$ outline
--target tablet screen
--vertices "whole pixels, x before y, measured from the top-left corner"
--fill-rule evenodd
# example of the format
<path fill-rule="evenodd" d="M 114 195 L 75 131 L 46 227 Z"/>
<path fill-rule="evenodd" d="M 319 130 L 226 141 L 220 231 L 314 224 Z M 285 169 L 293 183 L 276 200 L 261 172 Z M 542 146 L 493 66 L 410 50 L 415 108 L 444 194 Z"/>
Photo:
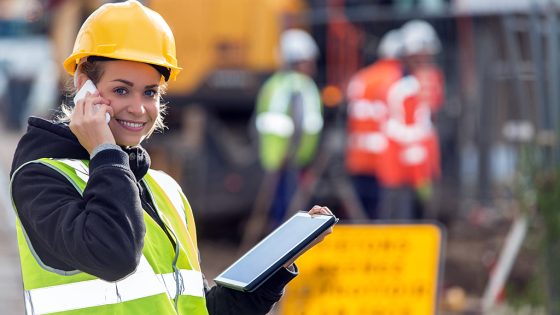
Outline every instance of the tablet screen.
<path fill-rule="evenodd" d="M 287 261 L 294 256 L 324 231 L 336 222 L 336 218 L 332 216 L 311 216 L 306 213 L 302 212 L 296 214 L 269 235 L 234 263 L 215 279 L 216 282 L 226 286 L 241 290 L 253 290 L 263 281 L 271 275 Z"/>

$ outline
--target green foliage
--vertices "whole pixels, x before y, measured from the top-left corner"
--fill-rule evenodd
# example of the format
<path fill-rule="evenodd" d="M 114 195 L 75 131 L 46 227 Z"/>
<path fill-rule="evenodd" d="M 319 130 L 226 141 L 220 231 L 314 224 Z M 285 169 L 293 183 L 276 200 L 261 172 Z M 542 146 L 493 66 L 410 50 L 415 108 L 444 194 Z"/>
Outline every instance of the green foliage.
<path fill-rule="evenodd" d="M 548 283 L 549 299 L 549 308 L 550 314 L 560 314 L 560 307 L 558 300 L 560 292 L 560 172 L 556 171 L 543 174 L 537 179 L 538 197 L 538 209 L 544 229 L 543 242 L 543 251 L 548 271 L 545 276 Z"/>
<path fill-rule="evenodd" d="M 543 222 L 546 227 L 546 237 L 553 241 L 553 239 L 560 240 L 560 173 L 558 171 L 541 175 L 537 181 L 538 193 L 538 209 L 543 219 Z"/>

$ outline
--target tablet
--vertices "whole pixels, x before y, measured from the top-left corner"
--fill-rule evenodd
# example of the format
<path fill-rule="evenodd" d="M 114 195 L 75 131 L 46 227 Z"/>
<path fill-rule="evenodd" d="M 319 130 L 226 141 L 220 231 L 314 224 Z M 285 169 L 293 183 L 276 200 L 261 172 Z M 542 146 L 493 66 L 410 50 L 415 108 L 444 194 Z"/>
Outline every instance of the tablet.
<path fill-rule="evenodd" d="M 287 262 L 296 255 L 320 235 L 338 221 L 336 217 L 329 215 L 310 215 L 306 212 L 298 212 L 266 237 L 219 275 L 213 280 L 218 284 L 240 291 L 251 292 L 255 290 Z"/>

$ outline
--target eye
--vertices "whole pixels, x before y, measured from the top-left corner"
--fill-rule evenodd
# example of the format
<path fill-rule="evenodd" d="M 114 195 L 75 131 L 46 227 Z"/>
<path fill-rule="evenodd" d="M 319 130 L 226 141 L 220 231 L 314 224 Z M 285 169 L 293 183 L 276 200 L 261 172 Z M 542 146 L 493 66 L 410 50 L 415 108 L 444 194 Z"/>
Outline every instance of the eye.
<path fill-rule="evenodd" d="M 118 87 L 120 88 L 116 88 L 113 90 L 115 94 L 123 96 L 123 95 L 127 95 L 128 94 L 128 90 L 126 88 Z"/>
<path fill-rule="evenodd" d="M 145 96 L 152 98 L 156 96 L 158 93 L 158 91 L 154 89 L 148 89 L 150 90 L 145 90 L 144 95 L 145 93 Z"/>

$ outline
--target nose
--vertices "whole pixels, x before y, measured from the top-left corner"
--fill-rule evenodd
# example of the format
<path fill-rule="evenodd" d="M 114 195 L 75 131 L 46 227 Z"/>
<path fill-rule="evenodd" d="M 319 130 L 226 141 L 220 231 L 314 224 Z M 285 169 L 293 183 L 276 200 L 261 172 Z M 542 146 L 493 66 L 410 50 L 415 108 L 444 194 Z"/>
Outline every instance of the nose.
<path fill-rule="evenodd" d="M 144 103 L 145 101 L 142 96 L 141 93 L 135 93 L 135 97 L 132 98 L 130 103 L 127 108 L 127 111 L 132 114 L 138 116 L 142 115 L 146 113 L 146 108 Z"/>

